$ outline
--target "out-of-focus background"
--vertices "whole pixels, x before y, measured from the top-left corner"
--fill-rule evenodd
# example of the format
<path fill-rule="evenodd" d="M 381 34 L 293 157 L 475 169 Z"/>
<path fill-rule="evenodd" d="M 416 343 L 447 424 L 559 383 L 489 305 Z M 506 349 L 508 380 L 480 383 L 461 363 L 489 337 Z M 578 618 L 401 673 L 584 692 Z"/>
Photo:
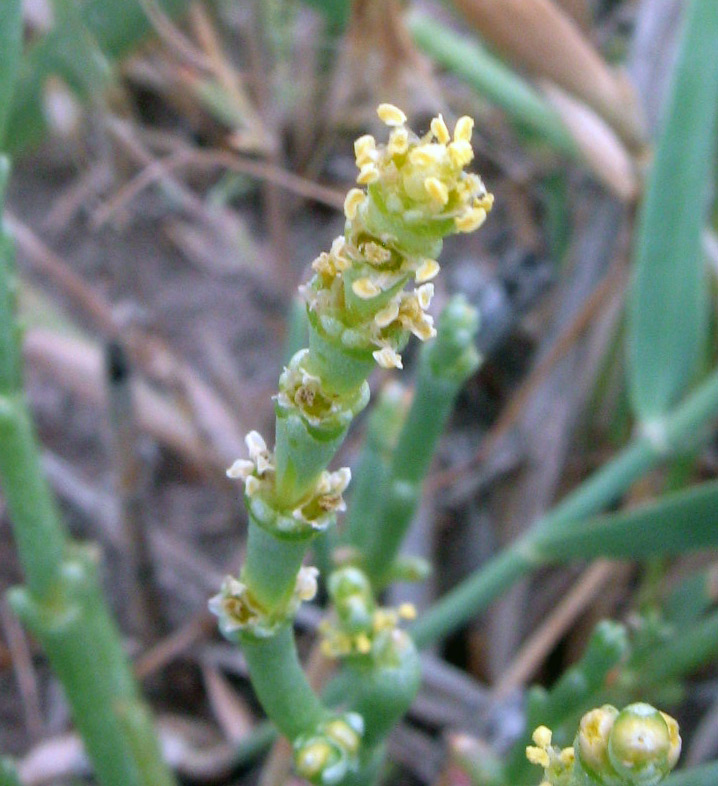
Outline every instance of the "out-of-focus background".
<path fill-rule="evenodd" d="M 192 783 L 254 783 L 260 769 L 255 756 L 236 753 L 260 718 L 238 650 L 218 637 L 206 600 L 240 563 L 246 520 L 238 489 L 224 475 L 251 428 L 272 434 L 272 398 L 296 317 L 295 293 L 313 259 L 343 230 L 342 197 L 355 181 L 353 138 L 370 131 L 383 138 L 375 107 L 386 100 L 403 108 L 417 132 L 439 111 L 451 123 L 463 113 L 476 118 L 473 165 L 497 200 L 482 231 L 446 240 L 434 311 L 459 290 L 481 310 L 478 346 L 486 361 L 463 392 L 430 474 L 409 547 L 435 564 L 430 582 L 398 592 L 423 608 L 494 554 L 624 444 L 633 429 L 626 384 L 625 298 L 639 237 L 637 219 L 663 118 L 688 3 L 680 0 L 321 0 L 86 0 L 25 0 L 26 52 L 8 133 L 14 168 L 6 218 L 17 240 L 28 393 L 42 440 L 44 467 L 74 534 L 102 548 L 104 583 L 180 774 Z M 409 783 L 466 783 L 446 764 L 461 732 L 505 745 L 520 729 L 524 686 L 535 681 L 549 684 L 582 654 L 590 631 L 604 617 L 628 620 L 689 572 L 714 563 L 704 555 L 641 565 L 602 561 L 542 571 L 515 588 L 427 659 L 426 684 L 409 718 L 390 741 L 396 779 Z M 0 751 L 22 757 L 27 784 L 68 783 L 87 774 L 60 690 L 36 646 L 0 601 Z M 694 762 L 718 749 L 717 716 L 704 713 L 718 701 L 716 670 L 706 667 L 681 686 L 677 715 L 705 741 Z M 718 454 L 714 444 L 634 486 L 629 503 L 717 473 Z M 0 591 L 22 580 L 0 497 Z M 718 240 L 709 225 L 703 234 L 708 294 L 715 292 Z M 715 353 L 714 310 L 706 307 L 700 357 L 706 367 Z M 359 419 L 336 464 L 355 462 L 365 428 Z M 311 608 L 299 619 L 308 647 L 318 618 Z M 375 393 L 391 375 L 377 371 L 371 387 Z M 413 352 L 408 350 L 403 382 L 411 382 Z"/>

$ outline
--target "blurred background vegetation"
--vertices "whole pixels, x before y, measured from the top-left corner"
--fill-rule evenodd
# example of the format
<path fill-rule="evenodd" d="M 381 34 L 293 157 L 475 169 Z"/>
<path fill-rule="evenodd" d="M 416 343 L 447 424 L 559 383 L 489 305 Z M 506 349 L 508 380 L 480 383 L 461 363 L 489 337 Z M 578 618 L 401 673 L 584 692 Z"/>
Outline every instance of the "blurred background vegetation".
<path fill-rule="evenodd" d="M 223 470 L 244 451 L 242 437 L 251 428 L 269 431 L 276 375 L 304 329 L 293 295 L 311 260 L 343 230 L 342 197 L 355 178 L 352 139 L 378 127 L 374 107 L 383 100 L 402 106 L 418 130 L 436 113 L 475 116 L 476 165 L 497 203 L 482 233 L 447 241 L 437 309 L 459 290 L 482 311 L 478 345 L 486 361 L 463 392 L 429 476 L 408 547 L 435 565 L 429 582 L 396 590 L 392 601 L 412 600 L 422 610 L 511 542 L 638 435 L 665 461 L 609 501 L 616 512 L 642 505 L 634 540 L 599 534 L 565 547 L 567 565 L 541 568 L 425 657 L 425 685 L 408 719 L 390 740 L 396 783 L 485 783 L 493 756 L 507 752 L 512 784 L 537 782 L 521 754 L 525 722 L 574 725 L 585 703 L 643 698 L 671 710 L 685 728 L 685 760 L 694 766 L 718 756 L 718 574 L 713 533 L 718 532 L 718 444 L 701 419 L 674 428 L 676 408 L 716 367 L 716 121 L 718 102 L 718 17 L 713 0 L 310 0 L 122 0 L 24 0 L 24 56 L 10 112 L 0 120 L 15 162 L 5 217 L 18 246 L 28 392 L 44 446 L 43 465 L 75 535 L 102 546 L 104 584 L 155 712 L 169 761 L 187 783 L 281 782 L 259 757 L 271 740 L 246 682 L 242 655 L 218 637 L 205 600 L 239 564 L 245 512 Z M 18 756 L 23 784 L 74 782 L 88 773 L 64 700 L 33 639 L 24 634 L 3 600 L 0 606 L 0 751 Z M 0 498 L 0 590 L 20 581 L 20 571 Z M 366 422 L 351 434 L 340 462 L 356 464 Z M 319 611 L 311 607 L 300 615 L 304 644 L 310 646 Z"/>

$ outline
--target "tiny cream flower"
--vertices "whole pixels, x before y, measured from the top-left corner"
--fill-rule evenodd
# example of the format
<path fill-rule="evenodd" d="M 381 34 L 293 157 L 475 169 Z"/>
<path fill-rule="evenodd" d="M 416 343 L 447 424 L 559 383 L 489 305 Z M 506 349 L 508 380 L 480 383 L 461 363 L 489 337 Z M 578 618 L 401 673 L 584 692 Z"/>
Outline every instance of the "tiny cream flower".
<path fill-rule="evenodd" d="M 391 324 L 397 317 L 399 313 L 399 305 L 396 300 L 392 300 L 386 307 L 377 312 L 374 318 L 375 323 L 379 328 L 384 328 Z"/>
<path fill-rule="evenodd" d="M 374 298 L 380 294 L 382 290 L 369 278 L 362 278 L 352 282 L 352 289 L 355 295 L 360 298 L 365 300 Z"/>
<path fill-rule="evenodd" d="M 440 266 L 434 259 L 426 259 L 417 270 L 415 274 L 415 282 L 421 284 L 430 281 L 437 276 L 440 271 Z"/>
<path fill-rule="evenodd" d="M 344 211 L 346 218 L 350 220 L 350 221 L 355 219 L 359 205 L 363 203 L 366 197 L 363 190 L 355 188 L 351 188 L 347 194 L 344 204 Z"/>
<path fill-rule="evenodd" d="M 383 347 L 383 348 L 372 353 L 374 358 L 380 367 L 387 369 L 397 368 L 402 370 L 403 366 L 401 357 L 392 347 Z"/>

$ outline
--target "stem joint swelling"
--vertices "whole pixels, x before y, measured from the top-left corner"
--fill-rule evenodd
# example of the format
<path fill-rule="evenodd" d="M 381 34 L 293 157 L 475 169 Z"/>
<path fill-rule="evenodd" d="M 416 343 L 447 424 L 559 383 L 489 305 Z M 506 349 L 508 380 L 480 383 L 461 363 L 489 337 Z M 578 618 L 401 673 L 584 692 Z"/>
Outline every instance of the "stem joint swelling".
<path fill-rule="evenodd" d="M 275 403 L 276 421 L 274 450 L 254 431 L 247 436 L 248 458 L 235 461 L 227 475 L 242 481 L 250 522 L 245 563 L 238 578 L 227 577 L 219 594 L 209 602 L 224 635 L 243 645 L 253 686 L 267 714 L 295 744 L 297 769 L 318 783 L 328 784 L 347 779 L 365 780 L 380 759 L 385 734 L 407 708 L 418 686 L 418 658 L 413 642 L 386 610 L 376 609 L 346 664 L 357 686 L 353 710 L 370 719 L 363 737 L 358 715 L 335 716 L 322 706 L 309 686 L 299 664 L 290 623 L 300 602 L 314 597 L 318 572 L 301 564 L 311 540 L 328 529 L 345 506 L 342 495 L 350 480 L 349 469 L 326 470 L 355 416 L 369 401 L 367 377 L 375 367 L 402 368 L 401 352 L 412 333 L 424 341 L 437 335 L 429 308 L 443 239 L 447 234 L 475 231 L 484 221 L 494 202 L 478 175 L 463 171 L 473 158 L 471 143 L 473 120 L 462 116 L 451 135 L 442 117 L 433 118 L 429 132 L 420 137 L 406 127 L 406 116 L 396 106 L 381 104 L 377 114 L 390 130 L 388 143 L 378 145 L 373 137 L 365 134 L 355 144 L 359 188 L 350 189 L 345 201 L 345 232 L 311 264 L 315 275 L 300 290 L 307 304 L 310 346 L 295 354 L 281 376 Z M 476 316 L 467 304 L 455 303 L 450 319 L 458 326 L 447 350 L 453 361 L 445 370 L 452 389 L 477 363 L 472 347 Z M 395 475 L 406 487 L 406 508 L 412 510 L 418 498 L 419 477 Z M 445 389 L 434 396 L 447 400 Z M 395 560 L 393 546 L 387 569 Z"/>

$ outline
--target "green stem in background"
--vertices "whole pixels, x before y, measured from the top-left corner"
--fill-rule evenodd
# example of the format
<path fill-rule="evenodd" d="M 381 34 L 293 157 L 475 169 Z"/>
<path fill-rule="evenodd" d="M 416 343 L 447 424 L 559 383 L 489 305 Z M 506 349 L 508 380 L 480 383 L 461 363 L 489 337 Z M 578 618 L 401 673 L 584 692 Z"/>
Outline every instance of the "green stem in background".
<path fill-rule="evenodd" d="M 17 73 L 19 66 L 22 48 L 22 3 L 18 0 L 4 0 L 0 5 L 0 150 L 4 148 L 4 142 L 5 130 L 12 105 L 11 101 L 15 87 Z"/>
<path fill-rule="evenodd" d="M 718 781 L 718 762 L 711 762 L 711 763 L 689 769 L 671 774 L 664 783 L 663 786 L 714 786 Z"/>
<path fill-rule="evenodd" d="M 636 233 L 635 258 L 628 310 L 628 373 L 630 398 L 636 417 L 643 422 L 663 415 L 695 379 L 705 347 L 709 298 L 702 240 L 702 232 L 708 211 L 718 128 L 718 58 L 715 53 L 718 36 L 718 4 L 713 0 L 693 0 L 686 4 L 686 19 L 662 129 L 650 173 Z"/>
<path fill-rule="evenodd" d="M 688 674 L 697 667 L 711 659 L 718 651 L 718 611 L 696 623 L 687 630 L 683 630 L 679 635 L 649 653 L 635 665 L 638 670 L 650 675 L 650 682 L 659 685 L 672 676 Z"/>
<path fill-rule="evenodd" d="M 422 348 L 414 398 L 393 454 L 382 505 L 376 518 L 365 522 L 369 540 L 364 557 L 365 569 L 375 585 L 382 585 L 394 562 L 420 501 L 422 482 L 428 470 L 438 442 L 462 386 L 479 365 L 479 358 L 474 344 L 478 327 L 478 314 L 462 296 L 455 296 L 440 315 L 436 340 Z"/>
<path fill-rule="evenodd" d="M 585 519 L 618 500 L 636 480 L 668 457 L 718 414 L 718 373 L 715 372 L 659 423 L 651 434 L 639 436 L 612 460 L 583 483 L 555 508 L 537 521 L 524 536 L 448 593 L 418 619 L 411 630 L 419 647 L 425 647 L 458 629 L 487 606 L 518 579 L 538 567 L 553 561 L 552 554 L 541 550 L 541 535 L 550 535 L 554 527 L 579 528 Z"/>
<path fill-rule="evenodd" d="M 108 58 L 110 63 L 125 56 L 141 43 L 152 31 L 152 25 L 139 0 L 125 0 L 119 3 L 114 0 L 93 0 L 87 3 L 55 3 L 53 7 L 57 16 L 52 27 L 46 34 L 30 44 L 21 68 L 15 97 L 7 128 L 8 149 L 12 152 L 23 150 L 40 142 L 47 132 L 48 121 L 45 111 L 45 91 L 52 77 L 57 76 L 82 99 L 91 98 L 91 90 L 105 82 L 109 74 L 104 58 Z M 185 10 L 189 4 L 186 0 L 159 0 L 159 5 L 165 13 L 175 17 Z M 0 6 L 5 7 L 8 3 L 3 0 Z"/>
<path fill-rule="evenodd" d="M 15 588 L 9 595 L 13 609 L 39 640 L 65 690 L 77 726 L 99 782 L 105 786 L 172 786 L 174 780 L 161 757 L 151 718 L 140 697 L 116 629 L 103 600 L 96 569 L 96 557 L 88 550 L 71 545 L 42 472 L 32 421 L 23 396 L 17 326 L 13 321 L 15 280 L 12 243 L 4 230 L 0 236 L 0 446 L 0 478 L 28 588 Z M 8 167 L 5 159 L 0 164 L 3 177 L 0 188 L 4 188 Z"/>
<path fill-rule="evenodd" d="M 0 786 L 22 786 L 14 764 L 10 759 L 4 757 L 0 757 Z"/>
<path fill-rule="evenodd" d="M 502 108 L 515 123 L 534 132 L 558 151 L 575 159 L 580 157 L 576 144 L 557 113 L 528 83 L 489 52 L 475 39 L 458 35 L 435 19 L 417 10 L 412 10 L 407 19 L 409 28 L 418 46 L 438 63 L 460 76 L 481 94 Z"/>

